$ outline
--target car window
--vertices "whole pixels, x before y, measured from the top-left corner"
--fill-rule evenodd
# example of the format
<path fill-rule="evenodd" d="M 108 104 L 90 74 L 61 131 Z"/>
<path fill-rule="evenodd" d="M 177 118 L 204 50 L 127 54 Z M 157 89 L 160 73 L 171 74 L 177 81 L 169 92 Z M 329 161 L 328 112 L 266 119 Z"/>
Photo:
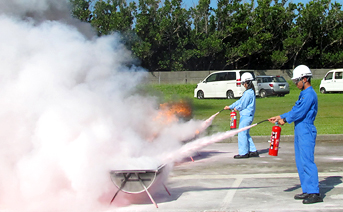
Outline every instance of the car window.
<path fill-rule="evenodd" d="M 224 81 L 226 78 L 227 72 L 222 72 L 224 73 L 218 73 L 217 76 L 216 81 Z"/>
<path fill-rule="evenodd" d="M 272 78 L 268 77 L 264 77 L 263 80 L 264 83 L 267 83 L 272 82 Z"/>
<path fill-rule="evenodd" d="M 216 81 L 217 75 L 218 74 L 213 74 L 209 76 L 206 80 L 206 82 L 212 82 Z"/>
<path fill-rule="evenodd" d="M 343 76 L 342 73 L 343 72 L 335 72 L 335 79 L 343 79 L 342 76 Z"/>
<path fill-rule="evenodd" d="M 286 82 L 286 81 L 283 77 L 279 76 L 275 77 L 273 77 L 273 82 Z"/>
<path fill-rule="evenodd" d="M 236 72 L 227 72 L 226 79 L 227 80 L 236 80 Z"/>
<path fill-rule="evenodd" d="M 326 75 L 325 80 L 331 80 L 333 77 L 333 72 L 330 72 Z"/>
<path fill-rule="evenodd" d="M 261 78 L 257 78 L 257 83 L 262 83 L 262 82 Z"/>

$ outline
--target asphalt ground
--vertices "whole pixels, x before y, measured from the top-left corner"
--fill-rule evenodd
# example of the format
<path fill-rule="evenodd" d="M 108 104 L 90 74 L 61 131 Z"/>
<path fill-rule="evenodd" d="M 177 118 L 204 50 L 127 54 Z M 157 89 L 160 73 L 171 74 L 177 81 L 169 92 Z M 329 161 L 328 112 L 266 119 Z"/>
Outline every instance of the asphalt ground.
<path fill-rule="evenodd" d="M 118 195 L 130 196 L 131 202 L 122 207 L 114 206 L 110 211 L 237 211 L 343 211 L 343 148 L 342 135 L 327 136 L 317 136 L 317 141 L 315 153 L 315 161 L 318 167 L 320 192 L 325 202 L 312 204 L 302 204 L 301 200 L 294 200 L 294 194 L 302 193 L 294 159 L 294 148 L 291 136 L 281 138 L 279 156 L 270 156 L 268 152 L 269 144 L 266 137 L 253 137 L 255 144 L 260 154 L 259 158 L 237 159 L 232 158 L 238 151 L 237 144 L 234 139 L 221 143 L 216 143 L 206 147 L 193 156 L 194 162 L 190 158 L 185 158 L 174 166 L 165 183 L 166 188 L 170 191 L 170 196 L 160 182 L 156 181 L 153 186 L 158 191 L 150 193 L 158 208 L 150 200 L 146 192 L 134 194 L 119 192 Z"/>

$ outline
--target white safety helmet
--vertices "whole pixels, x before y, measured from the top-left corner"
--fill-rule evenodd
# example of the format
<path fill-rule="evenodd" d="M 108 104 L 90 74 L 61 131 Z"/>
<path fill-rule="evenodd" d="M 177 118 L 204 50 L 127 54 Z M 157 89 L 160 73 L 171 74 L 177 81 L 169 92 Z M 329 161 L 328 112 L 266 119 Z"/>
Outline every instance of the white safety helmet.
<path fill-rule="evenodd" d="M 312 73 L 310 69 L 305 65 L 300 65 L 296 67 L 293 71 L 293 75 L 292 79 L 293 81 L 296 80 L 301 80 L 301 78 L 306 77 L 312 77 Z"/>
<path fill-rule="evenodd" d="M 241 80 L 243 83 L 247 81 L 251 81 L 254 80 L 254 79 L 251 73 L 247 72 L 246 72 L 242 74 L 241 79 Z"/>

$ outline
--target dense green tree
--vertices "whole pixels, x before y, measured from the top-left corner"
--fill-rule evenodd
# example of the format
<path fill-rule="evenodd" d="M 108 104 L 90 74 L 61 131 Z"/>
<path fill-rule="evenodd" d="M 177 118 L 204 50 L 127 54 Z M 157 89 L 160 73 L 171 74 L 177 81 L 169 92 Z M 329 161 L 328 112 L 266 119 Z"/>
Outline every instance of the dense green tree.
<path fill-rule="evenodd" d="M 137 12 L 136 17 L 136 22 L 134 31 L 139 38 L 133 45 L 132 49 L 134 53 L 142 62 L 142 66 L 146 68 L 151 71 L 155 71 L 158 70 L 158 66 L 157 66 L 159 58 L 159 54 L 164 54 L 159 52 L 158 51 L 158 46 L 161 41 L 161 37 L 158 33 L 159 27 L 158 10 L 160 2 L 159 0 L 139 0 Z"/>
<path fill-rule="evenodd" d="M 125 0 L 108 0 L 104 1 L 100 0 L 94 4 L 93 18 L 91 21 L 92 26 L 94 26 L 98 32 L 99 35 L 106 35 L 111 33 L 114 31 L 118 31 L 125 32 L 132 29 L 134 17 L 134 13 L 136 8 L 135 2 L 131 2 L 128 6 Z"/>
<path fill-rule="evenodd" d="M 283 41 L 288 38 L 286 33 L 293 27 L 293 21 L 296 16 L 295 13 L 296 6 L 291 3 L 286 7 L 286 0 L 277 1 L 279 0 L 257 0 L 258 5 L 252 14 L 252 22 L 248 29 L 249 38 L 247 43 L 249 48 L 245 50 L 248 56 L 246 61 L 250 64 L 252 64 L 261 68 L 281 68 L 286 59 L 282 57 L 281 58 L 277 56 L 277 52 L 283 49 Z"/>
<path fill-rule="evenodd" d="M 337 3 L 330 5 L 330 0 L 314 0 L 305 5 L 301 3 L 298 4 L 298 14 L 295 20 L 294 27 L 287 32 L 288 37 L 284 42 L 284 46 L 287 51 L 287 57 L 292 63 L 288 64 L 292 68 L 299 64 L 308 64 L 315 68 L 325 67 L 325 63 L 329 67 L 334 67 L 335 65 L 342 64 L 342 55 L 340 49 L 342 49 L 342 16 L 341 5 Z"/>
<path fill-rule="evenodd" d="M 217 19 L 218 17 L 218 31 L 224 35 L 223 43 L 225 51 L 225 58 L 226 62 L 225 67 L 234 68 L 254 68 L 258 66 L 259 68 L 278 67 L 280 64 L 275 63 L 276 55 L 273 56 L 273 52 L 282 50 L 282 41 L 287 38 L 285 32 L 291 28 L 292 21 L 295 16 L 293 11 L 285 7 L 286 1 L 258 0 L 256 8 L 253 1 L 250 3 L 241 3 L 238 1 L 232 1 L 228 2 L 227 0 L 218 2 Z M 278 60 L 283 58 L 277 57 Z"/>
<path fill-rule="evenodd" d="M 217 7 L 210 8 L 210 0 L 202 0 L 188 9 L 183 8 L 182 0 L 137 0 L 128 2 L 123 0 L 70 0 L 72 15 L 82 21 L 91 23 L 100 36 L 120 32 L 126 45 L 141 62 L 141 65 L 151 71 L 170 70 L 174 71 L 191 70 L 212 70 L 245 68 L 254 69 L 281 68 L 292 68 L 299 64 L 307 64 L 314 68 L 343 66 L 343 16 L 342 5 L 336 2 L 332 4 L 330 0 L 313 0 L 305 5 L 301 3 L 295 4 L 286 0 L 252 0 L 248 2 L 244 0 L 217 0 Z"/>
<path fill-rule="evenodd" d="M 322 31 L 320 39 L 318 37 L 318 44 L 320 47 L 320 56 L 319 58 L 322 63 L 317 66 L 322 67 L 343 67 L 343 53 L 342 49 L 343 45 L 343 16 L 342 5 L 337 3 L 333 3 L 335 4 L 331 4 L 331 8 L 328 12 L 322 27 Z"/>
<path fill-rule="evenodd" d="M 199 4 L 197 6 L 190 8 L 191 15 L 193 23 L 193 28 L 190 33 L 189 47 L 193 48 L 188 50 L 191 55 L 189 62 L 189 68 L 193 67 L 202 69 L 206 69 L 215 68 L 216 64 L 215 59 L 218 52 L 222 51 L 222 43 L 220 39 L 215 32 L 215 23 L 214 14 L 212 14 L 213 8 L 210 7 L 210 0 L 199 0 Z"/>
<path fill-rule="evenodd" d="M 73 16 L 78 19 L 85 22 L 90 22 L 90 21 L 92 17 L 92 13 L 90 9 L 90 5 L 92 0 L 70 0 L 71 3 L 73 7 L 72 6 L 72 11 L 71 11 Z"/>
<path fill-rule="evenodd" d="M 292 68 L 298 64 L 303 63 L 303 61 L 306 61 L 306 58 L 313 58 L 313 56 L 319 53 L 319 49 L 315 42 L 313 43 L 314 37 L 318 36 L 319 29 L 322 27 L 321 25 L 324 13 L 326 12 L 326 5 L 322 5 L 321 2 L 316 1 L 316 2 L 313 1 L 305 6 L 301 3 L 298 4 L 298 15 L 296 18 L 294 26 L 291 30 L 287 32 L 288 38 L 284 41 L 284 45 L 287 50 L 288 48 L 288 57 L 292 62 Z M 306 49 L 309 45 L 313 45 L 310 49 Z"/>
<path fill-rule="evenodd" d="M 218 7 L 215 11 L 216 17 L 217 32 L 217 36 L 221 39 L 223 52 L 219 53 L 218 56 L 222 61 L 220 69 L 234 68 L 238 68 L 240 67 L 239 63 L 242 58 L 246 57 L 246 53 L 244 49 L 248 43 L 249 37 L 249 32 L 248 30 L 251 25 L 252 19 L 252 13 L 254 5 L 253 2 L 249 3 L 241 3 L 241 0 L 218 0 Z"/>
<path fill-rule="evenodd" d="M 186 48 L 189 38 L 190 27 L 189 18 L 189 12 L 181 7 L 182 0 L 165 0 L 163 6 L 159 10 L 159 21 L 160 19 L 159 32 L 161 41 L 160 46 L 160 50 L 164 53 L 159 62 L 159 67 L 163 70 L 171 70 L 170 69 L 177 71 L 184 70 L 184 66 L 187 61 L 189 57 Z"/>

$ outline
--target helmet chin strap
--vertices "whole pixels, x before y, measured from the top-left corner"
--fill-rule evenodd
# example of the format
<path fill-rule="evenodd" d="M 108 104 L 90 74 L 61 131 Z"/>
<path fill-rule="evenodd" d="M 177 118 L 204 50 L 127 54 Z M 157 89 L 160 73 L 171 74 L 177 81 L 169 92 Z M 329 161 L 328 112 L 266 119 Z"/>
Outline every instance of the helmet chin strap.
<path fill-rule="evenodd" d="M 306 82 L 304 83 L 303 79 L 304 79 L 303 77 L 302 80 L 301 80 L 303 84 L 302 87 L 301 91 L 302 90 L 304 90 L 304 86 Z"/>

